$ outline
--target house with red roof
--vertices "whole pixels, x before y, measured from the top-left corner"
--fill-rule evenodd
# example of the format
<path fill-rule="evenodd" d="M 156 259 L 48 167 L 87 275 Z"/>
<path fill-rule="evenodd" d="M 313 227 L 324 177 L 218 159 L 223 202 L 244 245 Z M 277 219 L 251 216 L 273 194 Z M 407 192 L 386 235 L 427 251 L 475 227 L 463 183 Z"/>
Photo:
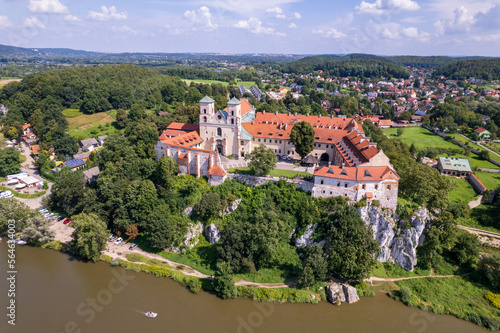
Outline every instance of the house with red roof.
<path fill-rule="evenodd" d="M 491 137 L 491 133 L 485 129 L 480 127 L 481 128 L 477 128 L 479 129 L 474 130 L 474 134 L 476 138 L 480 140 L 484 139 L 488 139 Z"/>

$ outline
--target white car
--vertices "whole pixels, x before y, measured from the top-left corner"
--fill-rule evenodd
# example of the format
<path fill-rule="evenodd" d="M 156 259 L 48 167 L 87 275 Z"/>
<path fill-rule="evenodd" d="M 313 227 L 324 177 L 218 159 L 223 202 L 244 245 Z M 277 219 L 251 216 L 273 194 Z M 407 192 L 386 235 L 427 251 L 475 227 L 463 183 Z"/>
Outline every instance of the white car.
<path fill-rule="evenodd" d="M 114 244 L 117 245 L 119 245 L 123 240 L 120 236 L 115 242 Z"/>

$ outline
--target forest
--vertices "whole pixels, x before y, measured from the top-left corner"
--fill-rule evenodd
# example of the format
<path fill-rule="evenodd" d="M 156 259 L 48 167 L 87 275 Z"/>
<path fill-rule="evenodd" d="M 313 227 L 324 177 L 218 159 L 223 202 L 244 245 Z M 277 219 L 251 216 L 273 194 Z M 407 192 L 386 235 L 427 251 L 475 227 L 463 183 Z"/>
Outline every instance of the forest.
<path fill-rule="evenodd" d="M 437 68 L 433 75 L 435 77 L 442 75 L 450 79 L 457 80 L 465 80 L 471 77 L 477 79 L 489 81 L 496 80 L 500 80 L 500 58 L 487 58 L 483 59 L 467 60 L 462 60 Z"/>

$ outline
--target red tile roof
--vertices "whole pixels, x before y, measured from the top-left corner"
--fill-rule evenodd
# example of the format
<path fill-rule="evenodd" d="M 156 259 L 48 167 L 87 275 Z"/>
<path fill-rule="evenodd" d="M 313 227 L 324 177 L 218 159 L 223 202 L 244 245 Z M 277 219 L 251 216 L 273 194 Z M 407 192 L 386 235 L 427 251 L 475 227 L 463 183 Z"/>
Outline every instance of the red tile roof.
<path fill-rule="evenodd" d="M 258 112 L 254 121 L 241 124 L 253 137 L 261 138 L 282 139 L 286 140 L 290 138 L 290 134 L 294 124 L 301 121 L 306 121 L 310 123 L 315 130 L 316 134 L 316 142 L 321 143 L 335 143 L 340 141 L 348 132 L 348 130 L 354 128 L 359 131 L 362 131 L 362 127 L 350 118 L 326 117 L 282 114 L 268 113 L 262 113 Z"/>
<path fill-rule="evenodd" d="M 160 139 L 164 144 L 175 145 L 186 147 L 191 147 L 200 143 L 204 141 L 201 139 L 196 131 L 192 131 L 192 132 L 185 133 L 175 137 L 162 139 L 163 133 L 160 137 Z"/>
<path fill-rule="evenodd" d="M 315 169 L 314 176 L 325 177 L 339 179 L 361 181 L 375 181 L 379 180 L 392 179 L 399 180 L 399 176 L 388 166 L 382 166 L 364 167 L 360 166 L 356 167 L 345 167 L 343 168 L 339 166 L 326 166 Z"/>
<path fill-rule="evenodd" d="M 24 124 L 22 127 L 23 131 L 26 130 L 26 129 L 31 127 L 32 126 L 28 123 Z"/>
<path fill-rule="evenodd" d="M 479 134 L 483 133 L 483 132 L 487 131 L 487 130 L 483 128 L 479 128 L 473 131 Z"/>
<path fill-rule="evenodd" d="M 199 125 L 195 124 L 178 123 L 174 122 L 167 127 L 167 130 L 176 130 L 180 131 L 189 132 L 196 131 L 199 135 Z"/>
<path fill-rule="evenodd" d="M 37 156 L 39 153 L 39 147 L 40 149 L 39 145 L 32 145 L 31 147 L 33 155 Z"/>
<path fill-rule="evenodd" d="M 363 135 L 359 134 L 355 131 L 352 131 L 339 142 L 336 145 L 337 150 L 339 151 L 346 163 L 348 167 L 353 167 L 359 164 L 369 162 L 371 158 L 377 155 L 379 152 L 376 146 L 370 146 L 370 143 L 368 139 L 362 140 Z"/>
<path fill-rule="evenodd" d="M 244 114 L 254 108 L 253 107 L 253 106 L 249 104 L 248 100 L 246 99 L 242 99 L 240 100 L 241 104 L 241 115 L 245 115 Z M 227 114 L 228 109 L 226 108 L 224 110 Z"/>
<path fill-rule="evenodd" d="M 225 170 L 220 167 L 216 165 L 209 169 L 209 174 L 213 176 L 216 176 L 223 177 L 227 174 Z"/>

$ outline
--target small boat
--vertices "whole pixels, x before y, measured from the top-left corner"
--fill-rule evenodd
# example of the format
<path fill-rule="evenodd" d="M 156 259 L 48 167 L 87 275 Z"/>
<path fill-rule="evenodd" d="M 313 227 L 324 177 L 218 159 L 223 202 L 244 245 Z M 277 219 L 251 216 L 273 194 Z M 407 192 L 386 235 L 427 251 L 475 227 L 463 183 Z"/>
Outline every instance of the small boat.
<path fill-rule="evenodd" d="M 148 317 L 152 318 L 156 318 L 157 314 L 158 313 L 151 312 L 149 311 L 145 313 L 145 316 Z"/>
<path fill-rule="evenodd" d="M 26 241 L 22 240 L 17 240 L 17 244 L 20 245 L 25 245 L 28 243 Z"/>

